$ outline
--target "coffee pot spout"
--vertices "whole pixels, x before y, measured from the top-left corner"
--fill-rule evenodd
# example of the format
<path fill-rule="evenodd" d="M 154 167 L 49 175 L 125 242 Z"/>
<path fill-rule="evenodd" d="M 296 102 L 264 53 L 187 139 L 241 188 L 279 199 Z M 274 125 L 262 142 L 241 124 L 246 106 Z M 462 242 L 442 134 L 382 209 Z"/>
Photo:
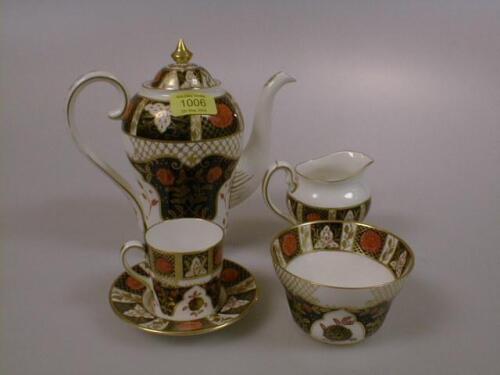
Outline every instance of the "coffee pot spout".
<path fill-rule="evenodd" d="M 257 188 L 260 184 L 261 179 L 267 168 L 270 155 L 270 146 L 271 118 L 274 98 L 277 92 L 287 83 L 295 82 L 297 80 L 284 72 L 278 72 L 269 79 L 264 86 L 258 99 L 257 105 L 255 112 L 252 132 L 235 171 L 231 188 L 230 203 L 230 207 L 234 207 L 249 197 Z"/>

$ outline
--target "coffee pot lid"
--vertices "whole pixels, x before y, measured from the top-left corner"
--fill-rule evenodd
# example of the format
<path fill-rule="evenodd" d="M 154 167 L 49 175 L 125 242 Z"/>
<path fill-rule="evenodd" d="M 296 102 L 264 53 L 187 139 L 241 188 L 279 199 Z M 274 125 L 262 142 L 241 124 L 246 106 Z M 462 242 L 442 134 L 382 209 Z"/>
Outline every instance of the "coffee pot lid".
<path fill-rule="evenodd" d="M 208 88 L 215 87 L 220 85 L 220 81 L 214 79 L 206 69 L 196 64 L 190 63 L 193 54 L 186 46 L 182 38 L 180 39 L 176 49 L 171 55 L 175 62 L 164 67 L 158 72 L 153 80 L 144 85 L 147 87 L 166 90 L 187 90 Z"/>

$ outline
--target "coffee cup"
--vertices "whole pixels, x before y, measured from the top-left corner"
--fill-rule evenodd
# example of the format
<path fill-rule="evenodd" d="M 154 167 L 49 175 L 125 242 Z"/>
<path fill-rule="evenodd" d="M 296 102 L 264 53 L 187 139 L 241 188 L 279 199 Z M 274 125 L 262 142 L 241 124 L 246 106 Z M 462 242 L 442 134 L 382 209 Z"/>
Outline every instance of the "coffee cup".
<path fill-rule="evenodd" d="M 180 219 L 167 220 L 154 225 L 145 232 L 145 243 L 134 241 L 126 242 L 121 249 L 121 259 L 124 267 L 128 274 L 148 288 L 152 292 L 154 312 L 157 316 L 176 321 L 185 321 L 203 318 L 215 313 L 221 296 L 221 284 L 220 277 L 223 261 L 223 230 L 219 225 L 206 220 L 194 218 L 184 218 Z M 145 256 L 145 262 L 140 273 L 133 269 L 127 261 L 127 254 L 131 249 L 141 250 Z"/>

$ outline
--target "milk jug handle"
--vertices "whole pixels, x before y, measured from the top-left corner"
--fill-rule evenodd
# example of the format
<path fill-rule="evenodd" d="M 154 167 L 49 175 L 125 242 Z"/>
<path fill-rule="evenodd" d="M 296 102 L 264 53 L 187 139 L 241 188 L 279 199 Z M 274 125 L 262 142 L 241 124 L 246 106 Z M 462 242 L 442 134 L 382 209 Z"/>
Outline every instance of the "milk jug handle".
<path fill-rule="evenodd" d="M 104 82 L 109 84 L 114 87 L 117 91 L 123 95 L 123 104 L 120 110 L 108 112 L 108 117 L 115 120 L 121 118 L 127 108 L 128 98 L 127 91 L 122 83 L 110 73 L 102 71 L 94 71 L 86 74 L 76 80 L 70 89 L 66 108 L 67 122 L 71 132 L 72 138 L 82 153 L 88 157 L 92 163 L 93 163 L 106 174 L 120 187 L 124 190 L 135 205 L 145 230 L 145 219 L 142 207 L 136 196 L 132 187 L 119 173 L 106 162 L 99 158 L 81 139 L 79 132 L 75 126 L 74 111 L 76 100 L 79 94 L 89 85 L 96 82 Z"/>
<path fill-rule="evenodd" d="M 262 192 L 265 202 L 269 208 L 273 211 L 279 216 L 293 224 L 297 224 L 296 219 L 292 215 L 285 213 L 274 204 L 271 200 L 269 190 L 269 184 L 272 176 L 275 172 L 279 170 L 283 170 L 289 174 L 288 183 L 288 189 L 291 194 L 296 190 L 298 186 L 297 177 L 295 172 L 293 168 L 289 163 L 282 161 L 276 161 L 266 172 L 262 182 Z"/>

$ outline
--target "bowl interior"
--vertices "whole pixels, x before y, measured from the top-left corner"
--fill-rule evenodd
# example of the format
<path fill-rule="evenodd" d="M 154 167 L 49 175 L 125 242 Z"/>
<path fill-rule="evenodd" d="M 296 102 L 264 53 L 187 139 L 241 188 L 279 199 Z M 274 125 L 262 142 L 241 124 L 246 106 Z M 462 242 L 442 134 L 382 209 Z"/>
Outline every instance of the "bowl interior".
<path fill-rule="evenodd" d="M 413 252 L 403 240 L 388 231 L 357 222 L 327 221 L 317 221 L 298 225 L 290 228 L 281 233 L 274 239 L 271 250 L 274 266 L 285 272 L 314 284 L 319 284 L 323 286 L 346 288 L 365 288 L 375 287 L 405 278 L 412 269 L 414 262 Z M 335 276 L 327 282 L 324 275 L 329 272 Z M 326 254 L 331 252 L 345 252 L 351 254 Z M 344 280 L 349 280 L 347 287 Z M 363 257 L 366 259 L 354 259 Z M 336 260 L 337 264 L 332 264 Z"/>

